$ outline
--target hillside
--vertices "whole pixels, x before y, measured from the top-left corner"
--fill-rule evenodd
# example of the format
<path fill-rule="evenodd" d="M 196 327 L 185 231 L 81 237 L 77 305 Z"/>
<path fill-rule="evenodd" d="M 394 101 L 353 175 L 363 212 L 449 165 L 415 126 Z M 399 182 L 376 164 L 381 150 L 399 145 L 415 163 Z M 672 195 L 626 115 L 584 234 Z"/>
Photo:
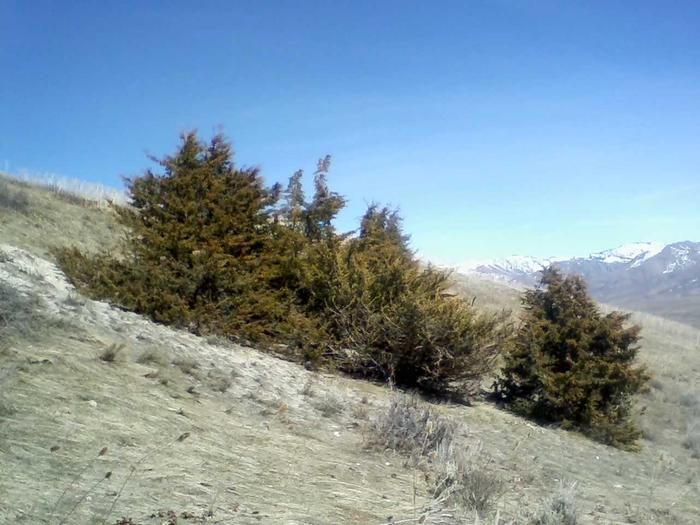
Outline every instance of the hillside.
<path fill-rule="evenodd" d="M 553 258 L 541 259 L 530 257 L 515 257 L 476 265 L 463 269 L 467 273 L 517 286 L 532 286 L 537 280 L 539 270 L 552 263 L 567 273 L 581 275 L 587 281 L 591 295 L 599 301 L 627 309 L 647 312 L 700 328 L 700 242 L 683 241 L 666 245 L 655 243 L 636 243 L 582 257 L 567 259 Z"/>
<path fill-rule="evenodd" d="M 2 209 L 0 276 L 4 344 L 0 354 L 0 523 L 117 523 L 122 516 L 140 524 L 173 523 L 171 511 L 180 523 L 307 523 L 320 524 L 455 523 L 448 510 L 435 507 L 425 476 L 401 455 L 366 448 L 370 422 L 383 415 L 395 395 L 385 386 L 311 371 L 260 352 L 221 340 L 201 338 L 149 322 L 141 317 L 80 296 L 46 255 L 49 246 L 76 242 L 93 249 L 117 245 L 117 230 L 107 209 L 59 199 L 48 190 L 24 186 L 30 204 L 22 211 Z M 575 482 L 580 523 L 697 523 L 700 516 L 700 330 L 645 314 L 634 315 L 644 328 L 641 358 L 657 373 L 650 390 L 637 407 L 645 435 L 642 452 L 635 454 L 600 445 L 576 434 L 537 426 L 479 400 L 471 407 L 443 403 L 434 407 L 445 417 L 463 426 L 456 439 L 458 447 L 469 451 L 479 469 L 500 479 L 496 508 L 504 524 L 544 507 L 561 482 Z M 517 308 L 517 293 L 509 287 L 471 277 L 454 285 L 485 308 Z M 38 225 L 48 217 L 57 220 L 53 236 L 43 234 Z M 112 361 L 103 360 L 110 347 L 116 354 Z M 69 229 L 81 223 L 80 235 Z"/>
<path fill-rule="evenodd" d="M 115 249 L 120 242 L 121 228 L 105 201 L 99 201 L 64 190 L 62 186 L 26 182 L 11 178 L 0 173 L 0 226 L 2 242 L 40 254 L 46 255 L 53 246 L 75 245 L 84 250 L 90 251 Z"/>

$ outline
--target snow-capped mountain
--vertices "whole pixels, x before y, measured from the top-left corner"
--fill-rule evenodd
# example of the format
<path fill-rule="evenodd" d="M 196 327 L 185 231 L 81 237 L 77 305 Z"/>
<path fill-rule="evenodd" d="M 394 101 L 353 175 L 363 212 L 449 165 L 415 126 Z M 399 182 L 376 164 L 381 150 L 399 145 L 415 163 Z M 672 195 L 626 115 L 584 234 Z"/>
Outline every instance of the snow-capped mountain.
<path fill-rule="evenodd" d="M 507 283 L 518 287 L 535 285 L 540 271 L 551 264 L 561 268 L 564 272 L 583 276 L 587 282 L 591 293 L 597 300 L 625 308 L 646 311 L 698 326 L 700 326 L 700 242 L 683 241 L 666 245 L 660 243 L 642 242 L 627 244 L 614 249 L 594 253 L 586 257 L 566 258 L 538 258 L 521 256 L 461 267 L 461 272 Z"/>
<path fill-rule="evenodd" d="M 648 242 L 639 242 L 624 245 L 617 248 L 592 254 L 589 258 L 601 261 L 608 264 L 619 263 L 625 264 L 630 263 L 632 267 L 637 267 L 646 260 L 658 254 L 664 249 L 665 245 L 660 243 Z"/>

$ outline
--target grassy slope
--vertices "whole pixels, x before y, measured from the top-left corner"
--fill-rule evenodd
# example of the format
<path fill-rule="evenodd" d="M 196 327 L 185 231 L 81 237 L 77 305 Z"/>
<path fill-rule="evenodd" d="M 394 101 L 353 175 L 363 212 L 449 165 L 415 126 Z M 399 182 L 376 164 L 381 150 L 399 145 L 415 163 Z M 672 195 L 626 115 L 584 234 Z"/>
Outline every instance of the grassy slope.
<path fill-rule="evenodd" d="M 0 174 L 0 241 L 45 256 L 52 246 L 74 245 L 84 250 L 95 251 L 102 249 L 113 249 L 118 246 L 122 229 L 116 220 L 115 214 L 105 206 L 91 205 L 78 205 L 79 199 L 71 198 L 70 194 L 60 194 L 50 188 L 18 181 Z M 28 206 L 17 209 L 7 203 L 25 199 Z"/>
<path fill-rule="evenodd" d="M 6 247 L 0 261 L 0 280 L 23 292 L 31 305 L 0 357 L 0 523 L 57 523 L 68 514 L 67 523 L 96 523 L 107 514 L 109 524 L 128 514 L 138 523 L 162 523 L 158 510 L 190 511 L 198 515 L 213 509 L 212 523 L 386 523 L 389 516 L 409 519 L 427 497 L 424 481 L 399 458 L 363 449 L 363 424 L 387 404 L 391 394 L 383 387 L 339 377 L 319 375 L 246 348 L 208 341 L 150 323 L 139 317 L 77 296 L 51 265 L 39 259 L 51 244 L 77 242 L 89 249 L 116 242 L 114 220 L 103 210 L 68 204 L 45 190 L 31 189 L 29 213 L 3 213 L 0 242 L 29 249 L 26 253 Z M 700 420 L 697 386 L 700 382 L 700 331 L 650 316 L 636 316 L 646 329 L 642 357 L 658 373 L 652 389 L 639 403 L 640 420 L 647 436 L 642 453 L 630 454 L 596 444 L 575 434 L 539 427 L 482 402 L 471 408 L 447 405 L 440 409 L 465 425 L 464 446 L 480 441 L 491 461 L 484 467 L 502 476 L 505 493 L 498 503 L 503 517 L 533 506 L 562 479 L 577 481 L 583 523 L 697 523 L 700 518 L 700 463 L 682 444 L 694 421 Z M 476 296 L 478 306 L 517 309 L 517 294 L 496 284 L 473 281 L 459 284 L 464 292 Z M 112 342 L 126 345 L 115 362 L 106 364 L 97 357 Z M 200 366 L 187 374 L 188 368 L 173 361 L 191 359 Z M 139 364 L 139 355 L 151 350 L 156 360 Z M 50 235 L 38 226 L 56 220 Z M 175 441 L 184 432 L 192 433 L 186 441 Z M 109 452 L 97 459 L 97 451 L 106 446 Z M 107 471 L 114 472 L 109 479 L 99 482 Z"/>

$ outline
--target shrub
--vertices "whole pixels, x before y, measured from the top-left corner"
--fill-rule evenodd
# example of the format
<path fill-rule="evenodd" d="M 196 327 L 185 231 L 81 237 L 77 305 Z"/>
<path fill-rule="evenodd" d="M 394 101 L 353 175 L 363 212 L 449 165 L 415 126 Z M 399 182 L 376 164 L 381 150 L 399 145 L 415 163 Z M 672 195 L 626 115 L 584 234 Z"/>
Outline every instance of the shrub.
<path fill-rule="evenodd" d="M 344 410 L 344 401 L 335 395 L 329 394 L 325 394 L 315 400 L 312 404 L 321 414 L 324 417 L 329 418 L 341 414 Z"/>
<path fill-rule="evenodd" d="M 440 448 L 446 449 L 450 447 L 455 436 L 456 426 L 453 422 L 442 417 L 433 409 L 427 405 L 420 404 L 415 397 L 395 396 L 391 401 L 387 410 L 372 418 L 368 427 L 367 445 L 371 448 L 394 451 L 406 454 L 415 460 L 424 457 L 436 454 Z"/>
<path fill-rule="evenodd" d="M 90 257 L 74 249 L 56 249 L 55 256 L 72 283 L 89 294 L 151 317 L 154 321 L 178 326 L 206 336 L 215 334 L 266 345 L 276 342 L 294 357 L 313 364 L 328 361 L 345 371 L 382 379 L 391 378 L 398 384 L 441 392 L 474 383 L 490 368 L 499 349 L 495 334 L 502 323 L 500 318 L 478 314 L 468 302 L 447 295 L 448 274 L 431 268 L 422 268 L 411 252 L 397 213 L 371 205 L 363 218 L 357 236 L 337 234 L 332 221 L 345 204 L 343 197 L 329 190 L 326 178 L 331 157 L 320 159 L 314 178 L 314 196 L 307 201 L 301 184 L 302 172 L 294 173 L 285 192 L 278 185 L 266 188 L 258 170 L 235 167 L 231 146 L 219 135 L 206 144 L 191 133 L 185 135 L 177 152 L 158 161 L 163 172 L 148 171 L 142 176 L 127 180 L 131 206 L 114 208 L 130 233 L 120 259 L 105 253 Z"/>
<path fill-rule="evenodd" d="M 307 253 L 307 259 L 303 265 L 302 287 L 308 296 L 307 309 L 323 320 L 324 329 L 345 349 L 345 353 L 334 355 L 340 367 L 349 372 L 391 380 L 400 385 L 420 388 L 427 391 L 444 392 L 454 386 L 474 385 L 491 366 L 499 350 L 498 337 L 504 317 L 478 313 L 469 303 L 448 293 L 449 274 L 430 267 L 422 268 L 410 251 L 400 227 L 400 219 L 395 212 L 371 206 L 363 217 L 358 236 L 336 245 L 329 243 L 315 245 Z"/>
<path fill-rule="evenodd" d="M 525 520 L 526 525 L 575 525 L 579 522 L 578 517 L 579 513 L 576 505 L 575 496 L 576 485 L 574 483 L 567 485 L 560 482 L 555 491 L 541 503 L 540 507 Z"/>
<path fill-rule="evenodd" d="M 564 427 L 578 429 L 599 440 L 613 445 L 632 448 L 641 433 L 630 420 L 631 399 L 634 394 L 643 390 L 649 377 L 644 368 L 633 366 L 637 353 L 640 327 L 636 326 L 624 327 L 630 315 L 614 312 L 603 316 L 588 295 L 584 281 L 576 276 L 565 277 L 556 269 L 550 268 L 544 271 L 538 288 L 526 291 L 523 297 L 524 312 L 517 332 L 505 354 L 505 361 L 501 376 L 496 385 L 496 393 L 504 403 L 515 411 L 537 419 L 561 423 Z"/>
<path fill-rule="evenodd" d="M 484 455 L 480 445 L 466 450 L 455 451 L 450 447 L 442 453 L 436 467 L 434 499 L 441 500 L 445 506 L 450 506 L 469 511 L 475 511 L 480 515 L 486 515 L 494 506 L 496 501 L 504 491 L 504 483 L 499 477 L 485 468 Z"/>
<path fill-rule="evenodd" d="M 700 394 L 687 392 L 680 395 L 679 400 L 680 405 L 688 408 L 692 408 L 700 406 Z"/>
<path fill-rule="evenodd" d="M 172 361 L 172 364 L 176 367 L 181 370 L 181 372 L 187 375 L 194 375 L 199 368 L 199 363 L 193 358 L 185 357 L 181 357 L 183 358 L 178 358 Z"/>
<path fill-rule="evenodd" d="M 147 348 L 138 355 L 135 361 L 140 364 L 148 364 L 163 365 L 167 364 L 168 358 L 166 352 L 162 349 L 158 347 L 154 346 Z"/>
<path fill-rule="evenodd" d="M 116 361 L 122 356 L 125 349 L 125 345 L 120 343 L 113 343 L 108 346 L 101 352 L 99 357 L 102 361 L 111 363 Z"/>
<path fill-rule="evenodd" d="M 0 179 L 0 207 L 18 212 L 25 212 L 29 206 L 29 199 L 27 193 L 21 190 L 13 190 L 8 183 Z"/>
<path fill-rule="evenodd" d="M 690 453 L 692 458 L 700 458 L 700 417 L 696 417 L 693 419 L 689 420 L 686 426 L 686 435 L 682 444 Z"/>

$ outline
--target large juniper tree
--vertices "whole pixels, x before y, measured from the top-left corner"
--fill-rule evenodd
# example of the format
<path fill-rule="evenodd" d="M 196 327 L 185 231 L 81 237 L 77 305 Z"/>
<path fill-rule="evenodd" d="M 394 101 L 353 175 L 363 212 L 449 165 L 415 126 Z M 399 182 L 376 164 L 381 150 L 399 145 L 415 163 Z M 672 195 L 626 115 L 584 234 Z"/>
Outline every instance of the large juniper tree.
<path fill-rule="evenodd" d="M 544 271 L 538 287 L 525 292 L 523 298 L 524 311 L 517 332 L 505 354 L 505 363 L 496 385 L 497 393 L 505 404 L 517 412 L 540 420 L 560 423 L 566 428 L 578 429 L 601 441 L 618 446 L 632 447 L 640 432 L 630 420 L 631 396 L 643 389 L 648 378 L 644 367 L 635 365 L 640 331 L 638 326 L 628 326 L 629 315 L 617 311 L 603 315 L 588 294 L 584 280 L 577 276 L 564 276 L 559 270 L 550 267 Z"/>
<path fill-rule="evenodd" d="M 173 155 L 156 160 L 158 167 L 128 181 L 131 206 L 116 209 L 129 232 L 121 255 L 103 253 L 95 256 L 72 249 L 60 249 L 55 252 L 66 274 L 83 290 L 164 323 L 182 326 L 199 333 L 211 332 L 229 336 L 240 336 L 258 342 L 280 341 L 293 355 L 309 360 L 332 361 L 345 370 L 376 377 L 391 377 L 399 384 L 439 390 L 476 379 L 490 366 L 498 350 L 493 333 L 500 325 L 498 318 L 477 313 L 470 304 L 448 293 L 448 274 L 421 266 L 410 249 L 397 212 L 370 205 L 356 233 L 339 234 L 332 223 L 346 200 L 328 188 L 327 177 L 331 157 L 322 158 L 315 173 L 313 198 L 305 199 L 301 172 L 294 173 L 284 194 L 277 185 L 267 189 L 257 169 L 235 167 L 231 147 L 220 135 L 205 143 L 189 132 Z"/>
<path fill-rule="evenodd" d="M 88 287 L 95 295 L 111 299 L 125 307 L 148 315 L 157 321 L 185 326 L 196 331 L 213 331 L 255 338 L 279 335 L 290 316 L 287 290 L 277 282 L 284 279 L 284 268 L 271 211 L 280 194 L 278 187 L 266 188 L 257 168 L 239 168 L 234 165 L 231 145 L 219 134 L 208 143 L 199 140 L 194 133 L 186 133 L 176 153 L 156 160 L 161 169 L 157 172 L 149 169 L 142 175 L 126 181 L 132 206 L 118 209 L 121 219 L 130 228 L 125 259 L 119 260 L 103 254 L 101 258 L 91 261 L 74 250 L 58 252 L 59 259 L 75 281 Z"/>

